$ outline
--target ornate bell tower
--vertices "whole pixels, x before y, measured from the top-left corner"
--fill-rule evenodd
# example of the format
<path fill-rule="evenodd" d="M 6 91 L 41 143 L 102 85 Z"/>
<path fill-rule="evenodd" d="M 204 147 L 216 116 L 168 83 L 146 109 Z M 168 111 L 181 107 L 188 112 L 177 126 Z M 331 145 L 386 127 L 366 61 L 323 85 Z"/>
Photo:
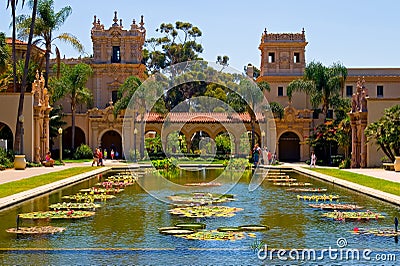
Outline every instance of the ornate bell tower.
<path fill-rule="evenodd" d="M 305 48 L 308 43 L 306 41 L 304 28 L 301 33 L 280 33 L 276 34 L 270 33 L 269 34 L 265 28 L 261 38 L 261 43 L 259 47 L 261 51 L 261 76 L 302 76 L 305 68 Z"/>
<path fill-rule="evenodd" d="M 93 45 L 93 55 L 92 66 L 94 73 L 92 81 L 92 85 L 94 98 L 94 103 L 95 107 L 102 109 L 108 106 L 111 100 L 114 104 L 117 99 L 117 90 L 129 76 L 136 76 L 143 80 L 146 78 L 145 69 L 145 65 L 141 63 L 142 59 L 142 50 L 145 40 L 146 30 L 144 27 L 144 20 L 142 15 L 140 23 L 136 23 L 134 18 L 128 30 L 123 28 L 122 19 L 118 19 L 116 10 L 114 13 L 113 23 L 109 29 L 105 29 L 103 24 L 100 23 L 100 19 L 94 16 L 93 26 L 91 30 L 91 37 Z"/>

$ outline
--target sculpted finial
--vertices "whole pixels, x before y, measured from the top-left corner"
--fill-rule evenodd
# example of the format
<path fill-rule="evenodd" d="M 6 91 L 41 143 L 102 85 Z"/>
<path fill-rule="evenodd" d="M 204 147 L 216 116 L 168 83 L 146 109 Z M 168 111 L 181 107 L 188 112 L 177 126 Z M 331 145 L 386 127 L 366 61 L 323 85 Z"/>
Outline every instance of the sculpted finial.
<path fill-rule="evenodd" d="M 144 17 L 142 14 L 141 17 L 140 25 L 143 29 L 144 23 Z"/>

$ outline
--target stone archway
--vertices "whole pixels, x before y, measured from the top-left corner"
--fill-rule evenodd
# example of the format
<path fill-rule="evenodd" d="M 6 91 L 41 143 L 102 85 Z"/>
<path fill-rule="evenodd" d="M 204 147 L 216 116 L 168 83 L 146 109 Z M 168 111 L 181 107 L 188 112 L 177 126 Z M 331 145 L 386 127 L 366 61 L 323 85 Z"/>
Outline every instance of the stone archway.
<path fill-rule="evenodd" d="M 286 162 L 296 162 L 300 161 L 300 139 L 296 133 L 292 132 L 289 131 L 282 134 L 279 139 L 279 161 Z"/>
<path fill-rule="evenodd" d="M 111 156 L 111 150 L 113 150 L 116 159 L 120 159 L 123 157 L 122 146 L 122 138 L 119 132 L 118 132 L 114 130 L 108 130 L 103 134 L 101 138 L 100 145 L 103 150 L 106 149 L 109 155 L 110 154 Z M 117 153 L 118 151 L 118 155 L 117 157 Z"/>
<path fill-rule="evenodd" d="M 8 150 L 13 149 L 13 134 L 11 129 L 7 124 L 0 122 L 0 148 L 4 148 Z"/>
<path fill-rule="evenodd" d="M 63 149 L 71 149 L 72 147 L 72 127 L 68 127 L 63 131 L 63 135 L 62 142 Z M 82 144 L 86 144 L 86 140 L 84 131 L 80 128 L 79 127 L 75 127 L 75 134 L 74 147 L 75 149 L 79 147 Z"/>

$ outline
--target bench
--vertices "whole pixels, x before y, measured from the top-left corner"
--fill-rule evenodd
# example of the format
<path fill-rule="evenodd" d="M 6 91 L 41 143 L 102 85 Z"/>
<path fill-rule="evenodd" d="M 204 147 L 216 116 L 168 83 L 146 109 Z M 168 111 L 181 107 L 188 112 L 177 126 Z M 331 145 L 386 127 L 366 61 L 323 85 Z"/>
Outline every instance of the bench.
<path fill-rule="evenodd" d="M 42 161 L 42 165 L 46 167 L 53 167 L 54 165 L 54 160 L 49 160 L 51 161 Z"/>
<path fill-rule="evenodd" d="M 394 167 L 394 163 L 383 163 L 383 167 L 384 169 L 389 171 L 393 171 L 395 170 Z"/>

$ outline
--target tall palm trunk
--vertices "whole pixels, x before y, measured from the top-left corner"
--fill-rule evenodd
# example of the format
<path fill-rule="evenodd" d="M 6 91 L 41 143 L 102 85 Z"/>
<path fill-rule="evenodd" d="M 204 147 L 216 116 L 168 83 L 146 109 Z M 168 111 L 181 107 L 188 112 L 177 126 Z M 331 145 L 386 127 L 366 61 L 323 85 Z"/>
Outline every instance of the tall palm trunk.
<path fill-rule="evenodd" d="M 51 47 L 51 43 L 47 43 L 49 44 L 46 44 L 45 60 L 45 69 L 46 69 L 44 77 L 45 83 L 44 87 L 48 88 L 48 78 L 50 66 L 50 59 Z"/>
<path fill-rule="evenodd" d="M 28 73 L 30 57 L 34 30 L 36 16 L 37 4 L 38 0 L 34 0 L 32 10 L 32 18 L 31 22 L 26 54 L 25 61 L 24 70 L 21 84 L 19 101 L 17 118 L 15 135 L 14 150 L 17 151 L 18 149 L 21 154 L 24 152 L 21 146 L 21 142 L 23 126 L 23 122 L 19 118 L 23 115 L 24 105 L 24 98 L 26 87 Z M 15 36 L 14 27 L 13 32 L 13 40 L 15 43 Z M 14 56 L 13 61 L 14 67 L 16 63 L 15 58 L 15 53 Z M 14 73 L 14 80 L 16 79 L 16 75 Z M 13 23 L 15 23 L 15 20 L 13 16 Z M 15 13 L 12 15 L 15 16 Z"/>
<path fill-rule="evenodd" d="M 17 92 L 16 83 L 17 85 L 16 62 L 16 47 L 15 43 L 16 39 L 16 11 L 15 13 L 16 7 L 16 0 L 11 0 L 12 16 L 12 58 L 13 64 L 12 62 L 13 70 L 13 88 L 14 92 Z"/>
<path fill-rule="evenodd" d="M 71 131 L 72 129 L 71 138 L 71 149 L 73 153 L 75 150 L 75 145 L 74 147 L 75 141 L 75 120 L 76 108 L 76 104 L 75 99 L 72 99 L 71 102 L 71 120 Z"/>

